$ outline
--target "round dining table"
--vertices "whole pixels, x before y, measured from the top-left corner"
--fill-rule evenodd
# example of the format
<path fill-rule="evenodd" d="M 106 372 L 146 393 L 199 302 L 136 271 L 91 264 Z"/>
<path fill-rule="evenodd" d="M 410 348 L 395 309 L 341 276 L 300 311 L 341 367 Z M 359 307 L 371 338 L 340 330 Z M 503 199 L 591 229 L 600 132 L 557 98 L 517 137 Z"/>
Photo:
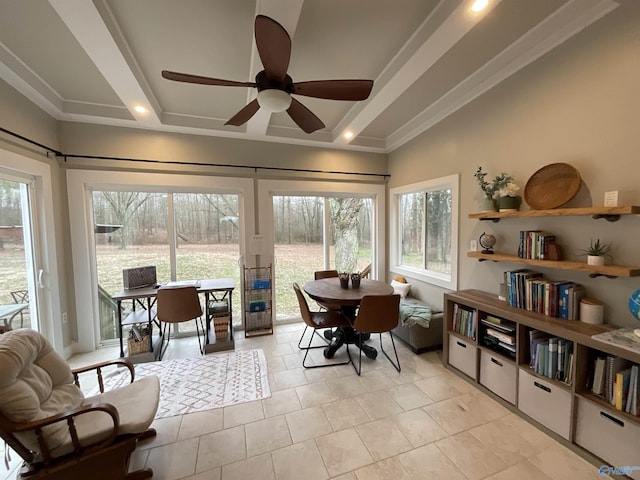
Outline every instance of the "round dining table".
<path fill-rule="evenodd" d="M 305 284 L 303 288 L 309 297 L 328 309 L 340 310 L 354 323 L 357 308 L 365 295 L 390 295 L 394 293 L 393 289 L 388 283 L 370 279 L 361 279 L 359 288 L 352 288 L 351 284 L 346 288 L 342 288 L 338 276 L 311 281 Z M 377 350 L 369 345 L 358 345 L 358 336 L 354 329 L 342 328 L 337 330 L 331 343 L 325 349 L 324 354 L 325 358 L 331 358 L 340 347 L 346 343 L 354 343 L 360 347 L 367 357 L 374 359 L 377 355 Z"/>

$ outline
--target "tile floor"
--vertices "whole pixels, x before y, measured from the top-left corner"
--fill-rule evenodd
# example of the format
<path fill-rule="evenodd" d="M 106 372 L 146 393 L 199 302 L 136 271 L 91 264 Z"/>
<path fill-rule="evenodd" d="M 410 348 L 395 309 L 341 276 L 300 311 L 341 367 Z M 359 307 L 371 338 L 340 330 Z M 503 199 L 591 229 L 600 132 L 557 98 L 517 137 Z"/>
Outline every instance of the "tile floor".
<path fill-rule="evenodd" d="M 153 467 L 155 480 L 187 479 L 194 480 L 298 479 L 375 480 L 379 479 L 518 480 L 575 480 L 603 479 L 596 468 L 442 366 L 440 351 L 416 355 L 397 340 L 402 370 L 398 374 L 382 355 L 376 360 L 363 359 L 363 375 L 357 378 L 351 365 L 319 369 L 304 369 L 297 345 L 304 324 L 289 324 L 277 327 L 274 335 L 245 339 L 241 331 L 237 336 L 236 349 L 262 348 L 267 358 L 272 397 L 264 400 L 155 421 L 158 437 L 141 443 L 132 458 L 132 468 Z M 197 350 L 196 339 L 172 339 L 166 359 L 192 356 Z M 89 354 L 74 356 L 69 362 L 75 367 L 118 356 L 116 348 L 105 348 Z M 11 455 L 10 470 L 0 466 L 0 479 L 14 478 L 19 461 L 15 453 Z M 324 362 L 321 349 L 312 351 L 314 362 Z M 336 361 L 345 353 L 343 348 L 336 356 Z"/>

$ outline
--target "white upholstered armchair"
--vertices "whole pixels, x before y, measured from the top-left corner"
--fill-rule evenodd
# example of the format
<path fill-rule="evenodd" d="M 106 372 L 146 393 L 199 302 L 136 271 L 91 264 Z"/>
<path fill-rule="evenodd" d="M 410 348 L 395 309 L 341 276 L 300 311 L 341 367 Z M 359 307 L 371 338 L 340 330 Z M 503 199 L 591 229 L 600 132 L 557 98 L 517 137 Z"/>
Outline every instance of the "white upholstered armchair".
<path fill-rule="evenodd" d="M 149 428 L 156 413 L 159 397 L 159 382 L 157 377 L 147 377 L 134 382 L 134 369 L 128 361 L 107 362 L 72 371 L 67 363 L 38 331 L 19 329 L 0 335 L 0 437 L 25 460 L 18 478 L 55 480 L 59 479 L 88 478 L 92 480 L 123 479 L 135 480 L 153 477 L 151 468 L 128 473 L 129 459 L 139 440 L 154 436 L 156 431 Z M 113 391 L 103 392 L 102 368 L 115 362 L 130 368 L 132 383 Z M 86 398 L 79 387 L 78 373 L 96 370 L 101 393 Z"/>

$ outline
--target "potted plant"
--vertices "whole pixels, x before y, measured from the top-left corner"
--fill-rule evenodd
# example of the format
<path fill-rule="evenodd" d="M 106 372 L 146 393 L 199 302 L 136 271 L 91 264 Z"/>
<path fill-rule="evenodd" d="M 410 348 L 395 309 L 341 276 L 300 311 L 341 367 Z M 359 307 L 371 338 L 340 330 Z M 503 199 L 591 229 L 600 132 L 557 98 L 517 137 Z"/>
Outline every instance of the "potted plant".
<path fill-rule="evenodd" d="M 487 173 L 482 170 L 482 166 L 478 166 L 476 173 L 474 175 L 482 191 L 484 196 L 482 200 L 481 211 L 496 211 L 497 207 L 498 191 L 506 187 L 509 183 L 513 183 L 513 178 L 504 172 L 494 178 L 491 183 L 486 180 Z"/>
<path fill-rule="evenodd" d="M 611 244 L 602 242 L 597 238 L 594 243 L 592 238 L 590 245 L 587 249 L 582 250 L 582 254 L 587 256 L 587 264 L 592 265 L 601 266 L 605 264 L 605 258 L 611 258 L 610 252 L 611 250 Z"/>
<path fill-rule="evenodd" d="M 495 194 L 498 201 L 498 205 L 499 211 L 515 211 L 519 210 L 522 200 L 521 196 L 516 194 L 519 190 L 519 186 L 509 179 L 502 182 L 501 186 L 499 186 Z"/>

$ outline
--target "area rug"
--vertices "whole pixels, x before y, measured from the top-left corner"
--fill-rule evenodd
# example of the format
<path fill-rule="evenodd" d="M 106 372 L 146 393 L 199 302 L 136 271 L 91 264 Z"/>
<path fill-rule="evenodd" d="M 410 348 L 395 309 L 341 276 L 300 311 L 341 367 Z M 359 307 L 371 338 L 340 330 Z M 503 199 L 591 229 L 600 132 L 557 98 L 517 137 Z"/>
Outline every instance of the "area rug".
<path fill-rule="evenodd" d="M 267 373 L 267 366 L 263 350 L 255 349 L 205 355 L 201 357 L 159 361 L 134 365 L 136 379 L 151 375 L 158 375 L 160 382 L 160 399 L 156 419 L 213 409 L 271 397 Z M 105 391 L 127 384 L 131 380 L 127 369 L 105 379 Z"/>

